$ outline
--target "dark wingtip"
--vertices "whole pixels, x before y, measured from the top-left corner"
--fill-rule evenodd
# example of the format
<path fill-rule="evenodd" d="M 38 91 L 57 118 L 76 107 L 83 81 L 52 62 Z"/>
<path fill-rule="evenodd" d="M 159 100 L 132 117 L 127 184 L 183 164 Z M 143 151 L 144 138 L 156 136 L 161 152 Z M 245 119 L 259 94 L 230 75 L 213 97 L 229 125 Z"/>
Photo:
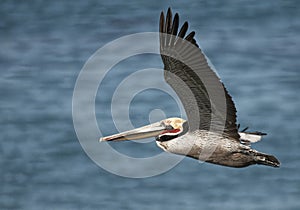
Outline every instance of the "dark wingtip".
<path fill-rule="evenodd" d="M 185 21 L 180 30 L 179 34 L 177 35 L 181 38 L 185 38 L 184 37 L 188 29 L 188 23 L 189 22 Z"/>
<path fill-rule="evenodd" d="M 177 35 L 179 23 L 179 16 L 177 12 L 174 17 L 172 26 L 171 33 L 173 35 Z"/>
<path fill-rule="evenodd" d="M 185 39 L 188 41 L 192 41 L 194 37 L 195 33 L 194 31 L 193 31 L 189 33 Z"/>
<path fill-rule="evenodd" d="M 165 33 L 169 33 L 167 34 L 171 33 L 172 21 L 172 12 L 170 6 L 167 12 L 165 26 Z"/>
<path fill-rule="evenodd" d="M 245 127 L 242 131 L 241 129 L 241 132 L 246 132 L 244 131 L 248 130 L 249 127 Z"/>
<path fill-rule="evenodd" d="M 184 39 L 189 42 L 195 46 L 199 48 L 199 46 L 194 38 L 195 34 L 195 32 L 194 31 L 190 32 L 186 37 L 186 34 L 188 30 L 188 23 L 186 20 L 184 23 L 181 27 L 179 32 L 178 34 L 179 26 L 179 14 L 177 13 L 176 12 L 173 19 L 172 16 L 173 18 L 171 7 L 168 7 L 168 9 L 165 17 L 163 11 L 161 13 L 160 17 L 159 32 L 162 33 L 170 34 L 174 36 L 181 37 L 179 38 Z M 178 39 L 175 40 L 175 41 L 171 38 L 170 37 L 168 43 L 170 44 L 179 43 Z"/>
<path fill-rule="evenodd" d="M 244 133 L 258 135 L 263 136 L 267 135 L 267 133 L 261 132 L 260 131 L 248 132 L 246 131 L 250 128 L 249 127 L 245 127 L 245 128 L 238 132 L 243 132 Z M 240 124 L 238 124 L 237 128 L 239 129 L 240 128 Z"/>
<path fill-rule="evenodd" d="M 172 14 L 172 12 L 171 7 L 168 7 L 167 14 L 169 13 Z"/>
<path fill-rule="evenodd" d="M 160 33 L 164 33 L 164 13 L 162 10 L 160 17 L 159 31 Z"/>

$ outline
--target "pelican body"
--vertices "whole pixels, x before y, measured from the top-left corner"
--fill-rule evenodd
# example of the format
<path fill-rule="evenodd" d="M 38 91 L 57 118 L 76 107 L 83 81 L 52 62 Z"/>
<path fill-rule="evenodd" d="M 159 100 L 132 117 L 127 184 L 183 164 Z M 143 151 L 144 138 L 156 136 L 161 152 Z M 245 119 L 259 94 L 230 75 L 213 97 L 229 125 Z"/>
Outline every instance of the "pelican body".
<path fill-rule="evenodd" d="M 186 21 L 178 32 L 179 27 L 179 15 L 176 13 L 173 19 L 171 9 L 169 8 L 166 16 L 161 12 L 159 28 L 160 32 L 160 49 L 161 55 L 164 65 L 164 76 L 166 81 L 174 90 L 180 99 L 187 115 L 188 121 L 176 117 L 163 120 L 159 122 L 129 131 L 101 138 L 100 141 L 112 141 L 135 140 L 152 137 L 155 137 L 157 146 L 167 152 L 185 156 L 211 163 L 226 166 L 239 168 L 255 164 L 265 165 L 275 167 L 279 167 L 280 163 L 274 156 L 262 153 L 252 149 L 250 144 L 259 141 L 265 133 L 257 132 L 246 132 L 245 129 L 239 132 L 236 122 L 236 109 L 231 97 L 222 82 L 209 65 L 206 57 L 199 47 L 194 37 L 196 32 L 192 31 L 187 36 L 188 24 Z"/>

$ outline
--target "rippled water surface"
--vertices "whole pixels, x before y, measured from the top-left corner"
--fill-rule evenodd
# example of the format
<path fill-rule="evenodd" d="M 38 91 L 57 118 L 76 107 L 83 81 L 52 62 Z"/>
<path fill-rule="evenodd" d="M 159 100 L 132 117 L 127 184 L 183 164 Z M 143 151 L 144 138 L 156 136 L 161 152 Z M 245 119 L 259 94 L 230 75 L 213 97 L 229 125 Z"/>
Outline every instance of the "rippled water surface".
<path fill-rule="evenodd" d="M 0 209 L 219 209 L 300 209 L 300 152 L 300 109 L 300 6 L 297 0 L 251 1 L 179 1 L 99 1 L 93 0 L 76 2 L 65 1 L 0 1 L 0 8 L 0 74 L 0 133 Z M 256 149 L 276 155 L 282 162 L 281 168 L 277 169 L 260 166 L 253 166 L 242 169 L 235 169 L 200 163 L 187 158 L 167 173 L 146 179 L 131 179 L 117 176 L 98 167 L 86 154 L 77 139 L 72 120 L 72 96 L 75 82 L 85 62 L 95 51 L 107 43 L 124 35 L 141 32 L 154 32 L 158 30 L 158 19 L 161 10 L 165 10 L 170 6 L 181 14 L 181 21 L 188 20 L 192 30 L 197 31 L 196 38 L 216 68 L 222 80 L 233 97 L 238 111 L 238 120 L 242 125 L 269 133 L 263 141 L 254 145 Z M 103 135 L 110 135 L 117 131 L 111 116 L 110 104 L 114 91 L 126 76 L 141 69 L 150 68 L 163 68 L 159 55 L 148 54 L 131 57 L 117 64 L 105 78 L 99 89 L 96 100 L 96 108 L 97 120 Z M 139 93 L 132 99 L 129 112 L 134 127 L 144 125 L 155 115 L 155 110 L 162 110 L 165 116 L 178 116 L 180 109 L 173 98 L 161 91 L 149 89 Z M 110 145 L 118 151 L 134 157 L 145 157 L 161 152 L 152 141 L 146 144 L 126 142 Z M 161 78 L 154 75 L 146 79 L 154 84 Z M 125 171 L 135 167 L 128 163 L 122 166 Z M 123 106 L 117 107 L 116 113 L 121 112 Z M 119 165 L 113 159 L 110 164 Z M 162 112 L 157 111 L 159 117 Z"/>

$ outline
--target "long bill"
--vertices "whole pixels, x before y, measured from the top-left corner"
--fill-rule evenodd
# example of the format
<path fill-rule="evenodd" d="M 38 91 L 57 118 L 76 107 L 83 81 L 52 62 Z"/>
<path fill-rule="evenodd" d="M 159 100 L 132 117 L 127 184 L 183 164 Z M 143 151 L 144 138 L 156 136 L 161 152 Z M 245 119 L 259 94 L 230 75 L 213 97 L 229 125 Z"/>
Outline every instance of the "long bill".
<path fill-rule="evenodd" d="M 122 132 L 118 134 L 115 134 L 113 135 L 100 138 L 99 141 L 112 141 L 131 140 L 136 140 L 141 139 L 158 136 L 159 135 L 163 133 L 166 129 L 166 128 L 161 122 L 157 122 L 149 125 L 138 128 L 128 131 Z"/>

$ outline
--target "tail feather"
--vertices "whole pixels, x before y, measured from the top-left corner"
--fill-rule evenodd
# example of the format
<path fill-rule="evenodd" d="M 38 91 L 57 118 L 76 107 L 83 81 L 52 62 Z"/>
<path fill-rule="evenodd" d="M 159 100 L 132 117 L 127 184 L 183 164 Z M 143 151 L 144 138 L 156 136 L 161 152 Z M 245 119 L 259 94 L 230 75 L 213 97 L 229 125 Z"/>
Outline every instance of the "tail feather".
<path fill-rule="evenodd" d="M 256 153 L 254 158 L 257 164 L 265 165 L 275 167 L 280 167 L 280 163 L 278 159 L 275 156 L 262 153 Z"/>

